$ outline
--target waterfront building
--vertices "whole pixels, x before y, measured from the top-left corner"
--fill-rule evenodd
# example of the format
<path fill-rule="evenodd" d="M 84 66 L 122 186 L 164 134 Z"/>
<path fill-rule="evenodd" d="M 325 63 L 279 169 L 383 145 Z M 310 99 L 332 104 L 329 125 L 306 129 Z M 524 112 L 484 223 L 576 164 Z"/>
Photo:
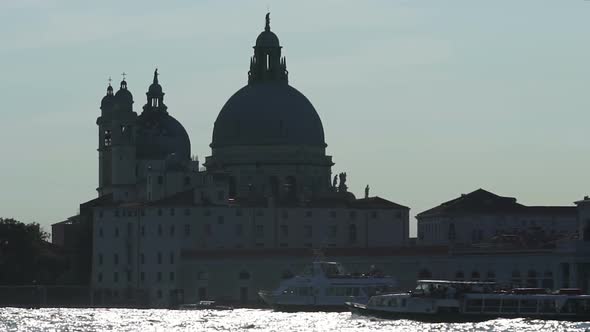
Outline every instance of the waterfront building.
<path fill-rule="evenodd" d="M 516 198 L 499 196 L 483 189 L 478 189 L 420 213 L 416 216 L 418 224 L 417 245 L 474 245 L 493 241 L 498 242 L 524 242 L 528 241 L 537 242 L 541 241 L 548 245 L 557 241 L 576 239 L 578 232 L 578 219 L 576 206 L 526 206 L 517 202 Z"/>
<path fill-rule="evenodd" d="M 164 102 L 164 92 L 156 69 L 141 112 L 134 112 L 134 98 L 124 77 L 116 93 L 110 83 L 102 100 L 98 120 L 98 197 L 80 205 L 80 214 L 53 226 L 54 240 L 78 249 L 77 264 L 79 274 L 89 277 L 80 281 L 91 284 L 94 305 L 132 305 L 158 307 L 209 299 L 246 304 L 258 303 L 257 290 L 275 287 L 282 279 L 296 274 L 313 260 L 313 249 L 322 249 L 326 257 L 340 261 L 352 272 L 363 272 L 375 267 L 397 278 L 401 288 L 413 287 L 417 278 L 473 280 L 491 280 L 512 285 L 544 287 L 589 287 L 590 266 L 585 243 L 573 241 L 578 234 L 590 234 L 590 199 L 577 202 L 578 207 L 531 207 L 520 204 L 513 198 L 499 196 L 480 189 L 418 214 L 418 239 L 409 239 L 409 208 L 386 199 L 370 195 L 368 185 L 361 199 L 348 191 L 346 172 L 334 174 L 332 157 L 328 155 L 322 122 L 311 102 L 287 82 L 289 74 L 278 37 L 271 31 L 268 14 L 265 27 L 256 40 L 246 85 L 228 99 L 213 126 L 211 152 L 202 165 L 192 156 L 189 135 Z"/>
<path fill-rule="evenodd" d="M 200 169 L 199 161 L 191 157 L 189 136 L 181 124 L 173 118 L 164 101 L 164 93 L 156 72 L 146 94 L 146 102 L 139 116 L 133 109 L 134 99 L 124 79 L 116 93 L 110 85 L 101 103 L 101 114 L 98 120 L 99 184 L 98 188 L 99 200 L 91 207 L 93 230 L 91 283 L 97 291 L 97 299 L 105 296 L 112 300 L 135 301 L 153 306 L 166 306 L 176 302 L 225 296 L 230 301 L 240 298 L 245 304 L 257 301 L 254 287 L 229 296 L 221 294 L 225 286 L 203 288 L 201 280 L 224 280 L 213 269 L 182 261 L 201 251 L 208 258 L 225 251 L 274 252 L 300 250 L 311 260 L 313 248 L 372 248 L 405 246 L 408 240 L 409 208 L 380 197 L 369 197 L 368 187 L 362 199 L 348 191 L 346 172 L 332 177 L 332 157 L 326 154 L 326 144 L 322 122 L 311 101 L 288 83 L 288 73 L 278 37 L 271 31 L 268 15 L 265 27 L 256 40 L 246 84 L 225 103 L 214 124 L 211 146 L 212 152 Z M 260 260 L 241 264 L 240 280 L 261 280 Z M 222 269 L 233 268 L 220 262 Z"/>

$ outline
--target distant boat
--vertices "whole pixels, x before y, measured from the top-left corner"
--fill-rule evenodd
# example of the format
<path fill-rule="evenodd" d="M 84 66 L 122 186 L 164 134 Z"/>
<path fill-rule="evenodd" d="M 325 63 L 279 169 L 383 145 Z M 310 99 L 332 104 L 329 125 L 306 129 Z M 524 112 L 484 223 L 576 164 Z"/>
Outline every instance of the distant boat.
<path fill-rule="evenodd" d="M 220 305 L 218 304 L 214 301 L 200 301 L 200 302 L 192 304 L 183 304 L 178 307 L 178 309 L 183 310 L 233 310 L 233 307 L 224 305 Z"/>
<path fill-rule="evenodd" d="M 396 279 L 383 275 L 376 271 L 365 274 L 352 275 L 345 272 L 341 264 L 336 262 L 316 261 L 309 267 L 303 273 L 280 283 L 279 287 L 271 291 L 262 290 L 258 293 L 264 302 L 276 310 L 287 311 L 346 311 L 345 301 L 351 301 L 361 303 L 366 303 L 372 295 L 392 291 L 397 284 Z"/>
<path fill-rule="evenodd" d="M 418 280 L 416 290 L 404 293 L 378 295 L 371 297 L 367 304 L 350 301 L 345 304 L 355 314 L 392 319 L 410 319 L 422 321 L 449 322 L 474 321 L 481 321 L 499 318 L 526 318 L 579 321 L 584 320 L 590 320 L 590 295 L 582 295 L 580 289 L 564 289 L 553 293 L 537 288 L 518 288 L 507 291 L 496 290 L 495 283 L 489 282 L 475 282 L 436 280 Z"/>

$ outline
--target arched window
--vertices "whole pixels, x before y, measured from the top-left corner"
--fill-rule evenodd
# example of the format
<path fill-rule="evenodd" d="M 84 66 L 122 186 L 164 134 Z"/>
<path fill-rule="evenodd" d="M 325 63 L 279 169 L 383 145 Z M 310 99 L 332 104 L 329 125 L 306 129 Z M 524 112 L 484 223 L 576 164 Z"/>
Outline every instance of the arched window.
<path fill-rule="evenodd" d="M 553 279 L 553 275 L 552 271 L 548 270 L 544 272 L 543 277 L 542 283 L 542 287 L 548 289 L 553 289 L 554 285 Z"/>
<path fill-rule="evenodd" d="M 357 241 L 357 229 L 356 224 L 350 224 L 349 227 L 349 242 L 354 243 Z"/>
<path fill-rule="evenodd" d="M 239 274 L 239 279 L 242 280 L 249 280 L 250 278 L 250 273 L 246 271 L 241 271 Z"/>
<path fill-rule="evenodd" d="M 271 176 L 269 182 L 270 180 L 270 184 L 271 192 L 272 196 L 277 197 L 279 196 L 279 182 L 277 177 L 275 176 Z"/>
<path fill-rule="evenodd" d="M 537 275 L 536 271 L 531 269 L 531 270 L 528 271 L 527 275 L 527 279 L 526 286 L 532 288 L 537 287 Z"/>
<path fill-rule="evenodd" d="M 285 180 L 285 190 L 289 199 L 295 199 L 297 196 L 297 187 L 296 178 L 293 176 L 287 176 Z"/>
<path fill-rule="evenodd" d="M 473 271 L 471 274 L 471 280 L 474 281 L 479 281 L 481 277 L 480 278 L 480 273 L 477 271 Z"/>
<path fill-rule="evenodd" d="M 521 284 L 521 275 L 520 271 L 516 270 L 515 269 L 512 273 L 511 284 L 512 282 L 513 287 L 519 287 Z"/>
<path fill-rule="evenodd" d="M 495 272 L 493 271 L 489 271 L 487 272 L 486 281 L 490 282 L 494 282 L 496 278 Z"/>
<path fill-rule="evenodd" d="M 464 273 L 461 271 L 457 271 L 455 275 L 455 280 L 462 281 L 460 280 L 464 280 Z"/>
<path fill-rule="evenodd" d="M 236 195 L 237 187 L 236 183 L 236 179 L 234 176 L 230 176 L 229 181 L 229 185 L 228 198 L 231 199 L 235 199 Z"/>
<path fill-rule="evenodd" d="M 448 240 L 450 241 L 454 241 L 456 238 L 456 234 L 454 222 L 449 225 L 448 234 Z"/>

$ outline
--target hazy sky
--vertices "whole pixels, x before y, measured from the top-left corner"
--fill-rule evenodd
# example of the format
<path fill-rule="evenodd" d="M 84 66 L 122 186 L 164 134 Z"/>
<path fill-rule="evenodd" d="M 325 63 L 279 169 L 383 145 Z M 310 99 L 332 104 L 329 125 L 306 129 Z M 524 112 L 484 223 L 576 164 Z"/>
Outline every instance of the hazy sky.
<path fill-rule="evenodd" d="M 266 10 L 270 6 L 272 30 L 279 36 L 287 61 L 290 83 L 311 99 L 323 122 L 329 153 L 335 161 L 334 172 L 347 171 L 349 188 L 360 197 L 366 184 L 371 185 L 371 193 L 411 207 L 412 215 L 480 187 L 531 205 L 568 205 L 590 192 L 590 139 L 590 0 L 427 1 L 301 1 L 106 1 L 0 0 L 0 88 L 1 104 L 0 133 L 0 216 L 40 222 L 45 228 L 78 212 L 78 203 L 97 197 L 97 118 L 109 75 L 117 88 L 124 70 L 135 101 L 134 110 L 140 113 L 154 68 L 158 66 L 169 112 L 185 126 L 191 139 L 192 151 L 202 159 L 209 154 L 213 123 L 224 102 L 247 81 L 248 66 L 256 36 L 263 30 Z"/>

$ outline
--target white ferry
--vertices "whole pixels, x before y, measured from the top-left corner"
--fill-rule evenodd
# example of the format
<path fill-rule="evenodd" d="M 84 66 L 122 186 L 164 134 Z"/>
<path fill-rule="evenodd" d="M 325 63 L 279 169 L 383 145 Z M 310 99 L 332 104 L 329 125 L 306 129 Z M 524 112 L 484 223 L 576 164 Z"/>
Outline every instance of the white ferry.
<path fill-rule="evenodd" d="M 265 302 L 275 310 L 288 311 L 346 311 L 345 301 L 351 301 L 358 303 L 366 303 L 371 296 L 392 291 L 396 285 L 395 279 L 385 276 L 375 271 L 365 274 L 355 275 L 347 274 L 339 263 L 334 262 L 318 261 L 309 266 L 302 274 L 282 282 L 278 288 L 272 291 L 259 290 L 259 295 Z"/>
<path fill-rule="evenodd" d="M 416 290 L 405 293 L 379 295 L 371 297 L 367 304 L 351 302 L 346 303 L 347 307 L 354 313 L 382 318 L 445 322 L 462 321 L 480 321 L 498 318 L 515 318 L 519 317 L 541 319 L 576 320 L 590 320 L 590 295 L 582 295 L 579 289 L 564 289 L 556 292 L 550 293 L 543 289 L 531 288 L 518 288 L 507 291 L 497 291 L 493 282 L 471 282 L 436 280 L 418 280 Z"/>

